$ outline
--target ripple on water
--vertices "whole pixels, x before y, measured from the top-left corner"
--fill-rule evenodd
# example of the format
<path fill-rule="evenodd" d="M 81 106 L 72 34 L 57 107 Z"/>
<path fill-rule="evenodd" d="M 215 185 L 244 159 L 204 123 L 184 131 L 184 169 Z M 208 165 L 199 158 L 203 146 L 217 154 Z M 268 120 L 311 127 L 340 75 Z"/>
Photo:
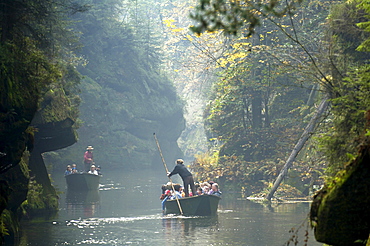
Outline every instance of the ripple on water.
<path fill-rule="evenodd" d="M 150 216 L 127 217 L 121 217 L 101 218 L 96 218 L 80 219 L 82 218 L 67 221 L 66 225 L 69 226 L 73 226 L 87 228 L 93 228 L 96 226 L 103 226 L 106 224 L 110 224 L 121 223 L 138 221 L 145 220 L 153 220 L 162 219 L 162 215 L 152 215 Z"/>

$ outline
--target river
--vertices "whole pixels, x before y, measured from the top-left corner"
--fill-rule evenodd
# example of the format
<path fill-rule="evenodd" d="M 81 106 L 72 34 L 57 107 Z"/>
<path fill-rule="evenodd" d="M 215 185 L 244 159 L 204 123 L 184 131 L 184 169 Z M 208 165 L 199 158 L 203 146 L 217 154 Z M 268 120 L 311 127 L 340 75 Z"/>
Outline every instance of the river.
<path fill-rule="evenodd" d="M 63 174 L 53 174 L 54 185 L 61 191 L 60 198 L 60 211 L 51 218 L 38 218 L 22 221 L 22 237 L 17 245 L 39 245 L 43 246 L 66 245 L 179 245 L 246 245 L 257 246 L 286 245 L 290 239 L 297 240 L 288 245 L 322 245 L 314 240 L 313 232 L 307 225 L 306 220 L 309 209 L 309 203 L 291 203 L 268 206 L 247 200 L 240 199 L 240 195 L 223 190 L 223 198 L 220 203 L 217 217 L 191 217 L 162 215 L 159 197 L 161 185 L 168 181 L 164 171 L 153 171 L 127 172 L 121 171 L 103 173 L 101 189 L 95 192 L 80 193 L 68 192 L 65 187 L 65 182 Z M 308 237 L 304 236 L 308 232 Z"/>

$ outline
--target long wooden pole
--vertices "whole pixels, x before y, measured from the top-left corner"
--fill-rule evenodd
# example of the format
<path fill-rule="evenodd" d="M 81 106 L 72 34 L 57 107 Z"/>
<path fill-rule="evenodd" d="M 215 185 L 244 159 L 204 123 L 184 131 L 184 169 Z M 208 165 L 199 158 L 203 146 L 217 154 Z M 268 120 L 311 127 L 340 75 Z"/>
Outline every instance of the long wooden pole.
<path fill-rule="evenodd" d="M 154 138 L 156 142 L 158 148 L 162 161 L 163 164 L 166 172 L 166 175 L 167 177 L 168 169 L 163 156 L 159 143 L 155 133 L 153 133 Z M 183 213 L 181 205 L 177 196 L 176 193 L 172 180 L 170 177 L 168 177 L 171 184 L 172 188 L 173 191 L 179 208 L 181 215 L 183 215 Z"/>

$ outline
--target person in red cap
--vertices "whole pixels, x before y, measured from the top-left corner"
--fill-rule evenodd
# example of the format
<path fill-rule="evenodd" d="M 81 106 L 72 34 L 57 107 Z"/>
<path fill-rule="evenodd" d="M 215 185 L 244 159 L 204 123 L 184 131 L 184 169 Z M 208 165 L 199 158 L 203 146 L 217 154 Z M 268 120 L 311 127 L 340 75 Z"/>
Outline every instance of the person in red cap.
<path fill-rule="evenodd" d="M 90 171 L 91 165 L 95 164 L 94 163 L 93 158 L 93 152 L 92 152 L 94 148 L 92 146 L 88 146 L 85 153 L 84 154 L 84 168 L 86 172 Z"/>
<path fill-rule="evenodd" d="M 163 200 L 162 201 L 162 212 L 166 211 L 165 210 L 165 204 L 167 200 L 176 199 L 181 199 L 182 197 L 180 193 L 181 187 L 180 185 L 174 185 L 174 191 L 168 190 L 165 191 L 165 196 Z"/>

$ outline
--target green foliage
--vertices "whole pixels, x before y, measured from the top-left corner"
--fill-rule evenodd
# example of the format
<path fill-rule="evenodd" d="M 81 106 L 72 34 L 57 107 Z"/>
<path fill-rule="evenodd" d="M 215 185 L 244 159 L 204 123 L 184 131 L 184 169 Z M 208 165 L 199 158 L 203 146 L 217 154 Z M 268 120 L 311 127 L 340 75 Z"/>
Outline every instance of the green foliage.
<path fill-rule="evenodd" d="M 8 210 L 4 210 L 1 214 L 0 219 L 0 235 L 7 236 L 9 235 L 9 229 L 6 228 L 6 224 L 11 224 L 8 222 L 11 222 L 11 216 L 9 211 Z"/>
<path fill-rule="evenodd" d="M 269 64 L 270 60 L 262 55 L 255 54 L 255 58 L 266 59 L 247 65 L 239 64 L 234 68 L 230 68 L 220 75 L 224 76 L 214 85 L 211 96 L 211 100 L 208 105 L 205 112 L 206 120 L 206 130 L 209 138 L 216 137 L 223 142 L 223 146 L 221 150 L 221 155 L 230 155 L 244 156 L 245 160 L 250 161 L 258 161 L 265 158 L 269 159 L 291 144 L 290 141 L 296 138 L 299 133 L 300 121 L 303 117 L 300 111 L 295 109 L 302 107 L 305 104 L 303 100 L 307 95 L 305 90 L 294 85 L 290 80 L 285 78 L 286 74 L 281 73 L 281 69 Z"/>
<path fill-rule="evenodd" d="M 301 45 L 300 40 L 313 40 L 306 45 L 313 47 L 317 45 L 313 42 L 324 35 L 319 23 L 323 23 L 325 16 L 325 11 L 317 13 L 317 9 L 327 6 L 328 2 L 323 2 L 318 5 L 313 2 L 309 2 L 301 10 L 278 19 L 265 15 L 263 25 L 256 29 L 256 35 L 247 38 L 248 32 L 241 27 L 241 34 L 231 41 L 228 50 L 218 62 L 224 70 L 219 73 L 220 79 L 215 85 L 211 92 L 210 101 L 206 110 L 206 127 L 208 138 L 216 137 L 224 142 L 220 154 L 243 156 L 248 161 L 254 161 L 273 158 L 281 158 L 300 135 L 307 115 L 311 111 L 317 90 L 316 82 L 322 84 L 322 80 L 317 80 L 317 76 L 312 76 L 315 59 Z"/>
<path fill-rule="evenodd" d="M 368 53 L 355 51 L 359 44 L 367 39 L 368 35 L 353 25 L 367 20 L 364 11 L 356 7 L 356 3 L 349 2 L 333 7 L 328 21 L 332 35 L 331 39 L 329 59 L 325 58 L 319 59 L 309 54 L 307 47 L 314 47 L 308 43 L 303 43 L 304 37 L 309 33 L 320 31 L 311 24 L 310 29 L 298 28 L 306 23 L 304 17 L 300 20 L 296 14 L 290 14 L 292 25 L 288 28 L 284 28 L 288 22 L 282 19 L 278 20 L 267 16 L 267 19 L 273 21 L 291 40 L 284 43 L 279 35 L 274 39 L 266 40 L 260 38 L 260 42 L 270 45 L 256 47 L 254 42 L 240 43 L 238 48 L 249 48 L 251 53 L 247 54 L 241 50 L 237 52 L 230 52 L 232 59 L 227 58 L 223 60 L 223 64 L 227 69 L 232 76 L 224 76 L 216 86 L 206 112 L 208 136 L 220 138 L 223 144 L 220 151 L 220 155 L 237 156 L 243 156 L 245 161 L 257 161 L 265 159 L 284 158 L 283 153 L 290 148 L 288 144 L 284 145 L 279 137 L 284 136 L 284 130 L 294 126 L 295 133 L 290 136 L 298 137 L 300 125 L 296 122 L 302 121 L 307 113 L 302 96 L 297 96 L 296 91 L 288 87 L 284 88 L 278 86 L 285 80 L 286 84 L 297 87 L 298 83 L 290 83 L 289 79 L 303 81 L 301 85 L 309 87 L 306 78 L 314 78 L 307 74 L 318 73 L 323 79 L 318 81 L 324 89 L 328 89 L 333 98 L 331 115 L 320 130 L 317 139 L 313 140 L 301 157 L 309 157 L 311 161 L 303 159 L 304 163 L 296 163 L 299 169 L 304 170 L 303 166 L 312 161 L 317 164 L 311 166 L 318 169 L 317 173 L 321 173 L 323 163 L 328 167 L 327 174 L 332 175 L 342 168 L 346 162 L 355 157 L 358 146 L 362 141 L 361 137 L 367 130 L 365 114 L 369 109 L 368 92 L 368 66 L 358 66 L 368 60 Z M 269 119 L 271 123 L 271 127 L 261 130 L 253 127 L 253 107 L 252 103 L 247 107 L 242 107 L 248 102 L 254 102 L 248 98 L 248 93 L 255 99 L 258 95 L 258 91 L 265 96 L 264 104 L 270 107 L 265 107 L 264 120 Z M 296 41 L 301 47 L 311 62 L 304 65 L 297 63 L 289 58 L 295 55 L 302 54 L 298 49 L 293 51 L 294 43 L 290 41 Z M 208 24 L 212 22 L 203 21 L 201 25 L 206 25 L 209 30 L 225 27 Z M 277 64 L 266 58 L 270 55 L 279 59 L 285 66 Z M 313 21 L 318 27 L 323 15 L 317 14 Z M 315 3 L 311 2 L 307 5 L 309 13 Z M 265 152 L 272 155 L 260 155 L 257 160 L 255 154 Z M 321 154 L 326 154 L 328 163 L 324 163 Z M 265 67 L 253 63 L 257 58 Z M 358 50 L 365 51 L 366 41 Z M 368 23 L 358 24 L 364 28 L 368 28 Z M 311 148 L 317 140 L 319 148 Z M 246 61 L 248 57 L 248 65 L 239 66 Z M 294 137 L 285 142 L 294 143 Z M 292 108 L 286 106 L 287 102 L 292 103 Z M 269 55 L 263 56 L 261 48 Z M 269 65 L 271 70 L 262 69 Z M 264 38 L 269 35 L 259 34 Z M 312 71 L 313 65 L 318 70 Z M 305 70 L 305 75 L 298 70 Z M 269 92 L 268 96 L 264 95 L 265 91 Z M 230 29 L 225 31 L 234 30 L 230 24 Z M 298 171 L 300 175 L 306 171 Z M 323 38 L 321 33 L 317 38 Z M 367 5 L 362 3 L 366 10 Z M 209 16 L 212 16 L 212 8 Z"/>
<path fill-rule="evenodd" d="M 370 78 L 370 68 L 367 64 L 350 71 L 342 83 L 342 87 L 338 87 L 336 91 L 339 96 L 332 100 L 332 110 L 333 116 L 328 127 L 326 128 L 326 132 L 322 134 L 322 146 L 328 158 L 330 164 L 329 173 L 334 174 L 339 170 L 343 168 L 345 163 L 354 158 L 357 154 L 358 145 L 362 142 L 362 136 L 366 133 L 367 125 L 367 111 L 369 110 L 370 100 L 370 86 L 368 82 Z"/>
<path fill-rule="evenodd" d="M 222 189 L 227 190 L 242 191 L 244 195 L 262 196 L 266 194 L 267 190 L 272 184 L 284 163 L 283 159 L 257 161 L 253 162 L 249 161 L 245 161 L 243 156 L 218 156 L 218 151 L 196 155 L 196 158 L 191 167 L 194 174 L 198 182 L 213 181 L 219 183 Z M 280 197 L 295 197 L 303 196 L 303 193 L 308 194 L 308 187 L 313 177 L 310 168 L 303 165 L 300 163 L 295 171 L 295 175 L 291 174 L 287 176 L 289 181 L 295 179 L 296 183 L 288 182 L 278 190 L 277 195 Z"/>
<path fill-rule="evenodd" d="M 325 61 L 311 55 L 323 36 L 322 24 L 325 20 L 326 10 L 321 11 L 323 7 L 328 7 L 329 3 L 325 1 L 320 3 L 311 1 L 304 4 L 304 8 L 300 10 L 294 10 L 279 1 L 281 11 L 288 10 L 282 15 L 270 12 L 273 8 L 267 10 L 262 8 L 255 12 L 255 16 L 262 24 L 257 28 L 249 22 L 249 16 L 236 16 L 250 27 L 245 31 L 243 25 L 227 23 L 227 19 L 222 19 L 226 22 L 218 26 L 212 24 L 216 19 L 209 22 L 203 20 L 213 15 L 213 9 L 206 4 L 206 9 L 211 12 L 198 12 L 202 15 L 201 25 L 206 25 L 205 30 L 209 30 L 226 28 L 225 32 L 235 34 L 237 30 L 240 34 L 228 44 L 229 48 L 222 58 L 218 60 L 220 68 L 225 68 L 219 74 L 220 80 L 216 82 L 210 96 L 210 101 L 205 111 L 207 138 L 217 138 L 220 142 L 220 156 L 237 156 L 240 160 L 273 170 L 270 164 L 263 165 L 258 163 L 269 163 L 273 160 L 282 160 L 287 158 L 287 154 L 302 133 L 305 123 L 310 116 L 317 92 L 317 83 L 330 88 L 330 80 L 323 72 L 317 77 L 317 70 L 327 71 Z M 296 194 L 303 191 L 307 193 L 306 188 L 302 183 L 308 181 L 305 177 L 307 161 L 296 162 L 298 172 L 296 185 L 300 190 L 296 190 Z M 254 180 L 260 187 L 260 191 L 268 187 L 275 177 L 269 176 Z M 260 5 L 249 2 L 251 9 Z M 253 179 L 247 184 L 253 187 Z M 220 3 L 219 7 L 223 4 L 228 8 L 228 3 Z M 228 12 L 220 15 L 221 20 Z M 316 78 L 321 77 L 326 77 L 322 80 Z M 255 35 L 249 36 L 254 31 Z M 243 7 L 247 9 L 247 3 Z M 253 171 L 249 175 L 254 176 Z"/>
<path fill-rule="evenodd" d="M 24 133 L 38 108 L 40 99 L 45 92 L 50 89 L 49 85 L 54 83 L 62 78 L 64 74 L 63 70 L 71 60 L 73 56 L 69 49 L 73 47 L 71 30 L 66 28 L 64 16 L 69 10 L 70 5 L 54 0 L 33 1 L 29 0 L 23 1 L 11 1 L 5 0 L 0 3 L 0 18 L 2 22 L 0 50 L 0 139 L 7 139 L 0 143 L 0 152 L 8 153 L 1 164 L 1 172 L 12 166 L 17 165 L 24 150 L 24 142 L 28 140 Z"/>
<path fill-rule="evenodd" d="M 337 65 L 333 71 L 334 85 L 331 92 L 333 97 L 331 115 L 320 130 L 319 139 L 320 146 L 328 161 L 327 175 L 332 176 L 344 167 L 347 162 L 353 159 L 357 156 L 357 150 L 362 141 L 362 137 L 366 132 L 367 127 L 366 122 L 366 113 L 369 109 L 369 66 L 365 65 L 370 57 L 367 51 L 367 42 L 369 35 L 364 31 L 367 31 L 367 23 L 368 17 L 365 11 L 368 11 L 367 3 L 359 1 L 340 3 L 332 7 L 328 21 L 332 35 L 332 48 L 336 55 L 331 61 Z M 356 25 L 365 29 L 359 29 Z"/>
<path fill-rule="evenodd" d="M 27 199 L 22 205 L 25 210 L 40 209 L 44 208 L 45 206 L 43 200 L 42 202 L 42 198 L 43 190 L 42 185 L 38 184 L 33 180 L 30 180 L 29 185 L 29 190 L 27 194 Z"/>
<path fill-rule="evenodd" d="M 44 190 L 41 184 L 38 184 L 35 180 L 31 179 L 29 183 L 28 191 L 27 196 L 27 200 L 24 201 L 21 206 L 21 210 L 25 213 L 39 213 L 45 211 L 55 211 L 58 207 L 58 199 L 55 195 L 51 194 L 45 194 Z"/>
<path fill-rule="evenodd" d="M 2 82 L 0 86 L 1 106 L 1 111 L 6 111 L 13 107 L 18 112 L 18 108 L 23 106 L 34 107 L 44 87 L 61 77 L 60 62 L 59 58 L 66 55 L 62 51 L 61 44 L 68 41 L 71 46 L 71 32 L 66 30 L 62 15 L 67 11 L 69 5 L 58 5 L 58 1 L 45 1 L 36 2 L 32 1 L 5 1 L 4 8 L 1 8 L 1 17 L 4 21 L 2 32 L 0 64 L 2 71 L 0 78 Z M 11 14 L 13 18 L 6 18 Z"/>
<path fill-rule="evenodd" d="M 354 63 L 361 63 L 365 60 L 369 59 L 370 57 L 368 53 L 366 41 L 369 37 L 369 33 L 366 33 L 367 20 L 366 13 L 358 5 L 357 1 L 356 1 L 334 5 L 331 9 L 328 21 L 333 40 L 332 44 L 333 50 L 337 55 L 337 58 L 332 58 L 336 60 L 337 69 L 344 71 L 350 67 Z"/>
<path fill-rule="evenodd" d="M 357 6 L 358 11 L 363 10 L 364 10 L 366 14 L 361 18 L 357 18 L 362 22 L 357 23 L 357 26 L 366 32 L 370 32 L 370 21 L 367 19 L 369 19 L 370 15 L 370 6 L 368 2 L 366 1 L 356 1 L 357 4 L 357 2 L 359 3 Z M 365 40 L 360 40 L 358 41 L 364 41 L 357 47 L 358 52 L 359 51 L 363 51 L 368 52 L 370 51 L 370 40 L 367 34 L 367 39 Z M 365 16 L 366 18 L 367 20 L 365 20 Z"/>
<path fill-rule="evenodd" d="M 48 60 L 35 46 L 33 41 L 25 38 L 23 45 L 15 44 L 4 44 L 0 46 L 1 53 L 0 58 L 0 64 L 2 68 L 0 94 L 1 98 L 0 107 L 1 111 L 5 112 L 13 108 L 17 111 L 20 111 L 22 107 L 29 108 L 29 110 L 34 109 L 37 104 L 37 100 L 43 87 L 55 80 L 60 76 L 55 65 L 51 64 Z M 24 59 L 19 60 L 20 56 Z"/>
<path fill-rule="evenodd" d="M 33 120 L 33 124 L 39 124 L 62 121 L 68 118 L 76 122 L 79 115 L 79 107 L 81 100 L 79 95 L 80 91 L 78 86 L 81 80 L 81 75 L 77 71 L 75 67 L 72 64 L 64 63 L 60 65 L 59 69 L 61 76 L 58 80 L 48 86 L 43 88 L 43 96 L 39 103 L 40 108 L 37 115 Z M 74 127 L 77 128 L 79 124 L 74 124 Z"/>
<path fill-rule="evenodd" d="M 198 5 L 195 9 L 195 13 L 191 13 L 191 17 L 198 22 L 197 26 L 192 27 L 193 32 L 200 33 L 206 31 L 214 31 L 220 29 L 224 30 L 227 33 L 235 35 L 240 29 L 246 25 L 248 26 L 248 36 L 254 33 L 256 26 L 261 25 L 261 18 L 266 16 L 277 17 L 281 17 L 292 12 L 302 1 L 300 0 L 296 1 L 284 2 L 276 0 L 271 0 L 266 2 L 258 1 L 236 1 L 214 0 L 200 0 Z"/>

